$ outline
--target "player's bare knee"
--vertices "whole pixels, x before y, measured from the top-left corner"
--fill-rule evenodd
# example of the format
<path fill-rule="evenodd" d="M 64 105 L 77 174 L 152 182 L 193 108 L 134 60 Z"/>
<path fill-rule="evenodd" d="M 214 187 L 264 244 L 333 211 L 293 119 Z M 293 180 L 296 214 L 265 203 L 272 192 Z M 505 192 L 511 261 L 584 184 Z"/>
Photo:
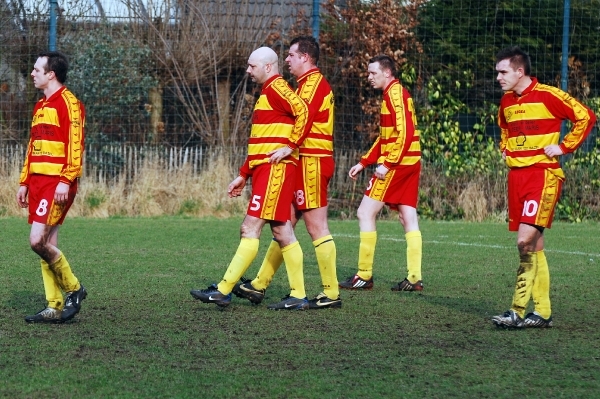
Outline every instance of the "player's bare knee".
<path fill-rule="evenodd" d="M 523 255 L 534 251 L 534 247 L 533 243 L 529 240 L 523 239 L 518 239 L 517 243 L 517 247 L 520 255 Z"/>

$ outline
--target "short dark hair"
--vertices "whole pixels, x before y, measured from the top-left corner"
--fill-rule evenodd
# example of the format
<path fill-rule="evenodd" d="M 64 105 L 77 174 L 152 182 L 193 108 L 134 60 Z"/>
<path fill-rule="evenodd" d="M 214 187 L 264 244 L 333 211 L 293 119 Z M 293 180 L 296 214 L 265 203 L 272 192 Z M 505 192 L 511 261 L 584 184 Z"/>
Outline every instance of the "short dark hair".
<path fill-rule="evenodd" d="M 392 76 L 396 78 L 396 68 L 394 60 L 390 57 L 386 55 L 381 54 L 373 57 L 369 60 L 369 64 L 374 63 L 379 63 L 381 71 L 382 70 L 389 70 Z"/>
<path fill-rule="evenodd" d="M 531 61 L 529 55 L 522 50 L 517 46 L 512 46 L 514 47 L 509 47 L 502 50 L 496 55 L 496 63 L 508 59 L 512 68 L 515 70 L 519 68 L 523 68 L 525 76 L 530 76 L 531 72 Z"/>
<path fill-rule="evenodd" d="M 293 39 L 290 43 L 290 47 L 295 44 L 298 44 L 298 50 L 300 53 L 307 54 L 311 59 L 314 65 L 317 65 L 318 61 L 319 61 L 320 51 L 318 43 L 314 37 L 310 36 L 300 36 Z"/>
<path fill-rule="evenodd" d="M 61 84 L 65 83 L 67 79 L 67 73 L 69 68 L 69 64 L 68 59 L 64 53 L 57 51 L 45 51 L 38 54 L 38 58 L 47 57 L 47 63 L 45 67 L 45 73 L 54 72 L 57 79 Z"/>

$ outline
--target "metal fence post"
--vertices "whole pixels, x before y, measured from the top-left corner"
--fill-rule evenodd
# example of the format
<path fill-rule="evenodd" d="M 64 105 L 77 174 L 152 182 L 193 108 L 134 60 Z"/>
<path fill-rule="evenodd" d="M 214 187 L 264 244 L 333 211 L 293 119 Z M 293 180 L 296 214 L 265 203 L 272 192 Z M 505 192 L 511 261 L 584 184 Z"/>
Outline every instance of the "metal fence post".
<path fill-rule="evenodd" d="M 569 40 L 570 18 L 570 0 L 564 0 L 564 10 L 562 46 L 562 57 L 561 80 L 561 89 L 566 92 L 568 89 L 568 68 L 569 46 Z"/>
<path fill-rule="evenodd" d="M 318 43 L 319 37 L 320 15 L 320 0 L 313 0 L 312 15 L 312 35 Z"/>
<path fill-rule="evenodd" d="M 56 51 L 57 31 L 57 14 L 58 0 L 49 0 L 49 51 Z"/>

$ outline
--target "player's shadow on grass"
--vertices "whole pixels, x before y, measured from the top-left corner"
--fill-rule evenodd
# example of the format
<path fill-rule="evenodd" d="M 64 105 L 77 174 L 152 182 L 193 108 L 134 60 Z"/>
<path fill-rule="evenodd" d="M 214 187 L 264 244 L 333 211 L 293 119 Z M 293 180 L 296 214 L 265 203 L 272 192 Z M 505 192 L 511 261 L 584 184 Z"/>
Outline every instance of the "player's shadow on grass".
<path fill-rule="evenodd" d="M 472 314 L 478 317 L 487 318 L 492 314 L 496 314 L 500 310 L 497 303 L 490 301 L 480 299 L 465 297 L 436 296 L 428 295 L 416 295 L 416 299 L 420 300 L 429 304 L 443 307 L 464 313 Z"/>
<path fill-rule="evenodd" d="M 27 291 L 11 291 L 11 296 L 7 299 L 6 303 L 6 307 L 29 313 L 34 313 L 38 311 L 44 307 L 47 302 L 44 295 L 40 294 L 39 292 Z"/>

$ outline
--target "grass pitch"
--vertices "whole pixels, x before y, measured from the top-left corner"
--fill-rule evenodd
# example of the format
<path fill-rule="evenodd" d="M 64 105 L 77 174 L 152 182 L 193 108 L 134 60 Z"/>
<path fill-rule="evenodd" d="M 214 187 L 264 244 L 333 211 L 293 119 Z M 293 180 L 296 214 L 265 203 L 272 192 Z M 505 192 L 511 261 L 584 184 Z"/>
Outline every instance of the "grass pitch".
<path fill-rule="evenodd" d="M 276 276 L 262 305 L 255 306 L 236 297 L 225 311 L 193 299 L 189 294 L 190 288 L 203 288 L 221 278 L 238 244 L 240 218 L 226 220 L 175 218 L 137 219 L 68 219 L 60 233 L 60 245 L 89 294 L 74 322 L 61 325 L 27 325 L 22 318 L 45 306 L 38 259 L 28 246 L 29 227 L 24 219 L 1 219 L 0 249 L 2 256 L 0 300 L 0 396 L 14 398 L 66 398 L 221 397 L 265 398 L 550 397 L 594 398 L 600 391 L 600 313 L 598 224 L 557 224 L 546 233 L 547 256 L 551 269 L 554 328 L 545 330 L 497 331 L 489 318 L 510 308 L 518 260 L 514 234 L 508 232 L 505 224 L 422 221 L 424 291 L 420 293 L 392 293 L 389 287 L 406 276 L 404 233 L 397 222 L 381 221 L 378 226 L 379 236 L 374 269 L 375 289 L 366 292 L 342 291 L 343 308 L 300 312 L 266 311 L 266 305 L 289 293 L 284 267 Z M 343 280 L 355 272 L 358 249 L 358 226 L 356 221 L 330 221 L 338 252 L 338 279 Z M 314 249 L 302 223 L 297 231 L 305 256 L 306 290 L 311 297 L 321 290 Z M 247 276 L 254 277 L 271 236 L 267 228 L 261 241 L 261 249 Z"/>

